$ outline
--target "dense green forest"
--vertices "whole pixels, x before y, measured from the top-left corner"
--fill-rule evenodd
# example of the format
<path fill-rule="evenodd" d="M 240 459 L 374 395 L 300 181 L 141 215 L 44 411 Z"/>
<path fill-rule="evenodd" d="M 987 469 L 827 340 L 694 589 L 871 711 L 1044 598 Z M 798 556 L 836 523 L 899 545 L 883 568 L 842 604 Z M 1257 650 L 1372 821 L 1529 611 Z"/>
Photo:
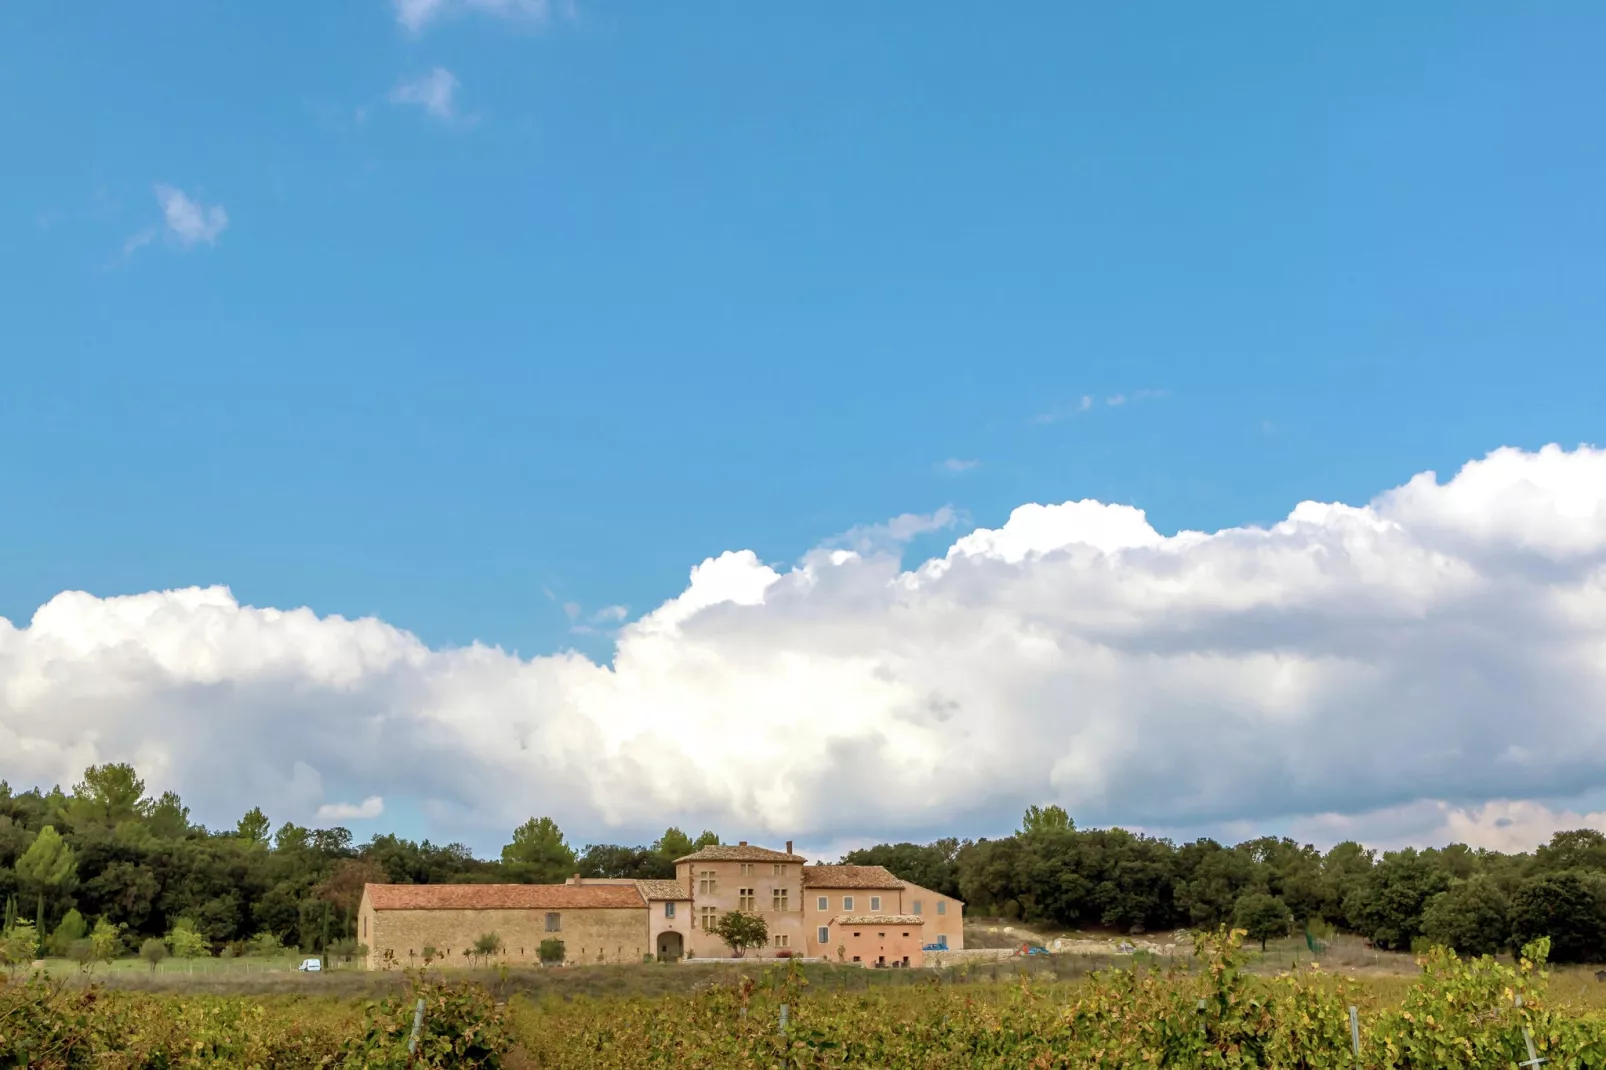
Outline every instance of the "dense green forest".
<path fill-rule="evenodd" d="M 1206 838 L 1181 844 L 1115 829 L 1079 830 L 1063 809 L 1052 806 L 1027 810 L 1021 831 L 1002 839 L 885 845 L 849 853 L 845 862 L 884 865 L 902 878 L 966 900 L 968 914 L 994 914 L 1060 926 L 1113 928 L 1135 932 L 1227 923 L 1245 928 L 1255 939 L 1312 929 L 1356 932 L 1386 949 L 1406 950 L 1439 943 L 1465 954 L 1502 953 L 1542 936 L 1551 936 L 1553 962 L 1606 962 L 1606 836 L 1591 829 L 1561 832 L 1533 853 L 1507 854 L 1455 844 L 1442 848 L 1377 852 L 1350 841 L 1324 852 L 1286 838 L 1262 837 L 1229 847 Z"/>
<path fill-rule="evenodd" d="M 499 860 L 480 860 L 461 844 L 436 845 L 383 834 L 357 845 L 345 828 L 308 829 L 288 822 L 275 829 L 260 808 L 244 814 L 233 829 L 212 831 L 190 821 L 188 810 L 173 792 L 152 800 L 132 766 L 113 764 L 90 768 L 68 794 L 58 789 L 17 792 L 0 780 L 0 901 L 7 903 L 6 929 L 17 923 L 44 937 L 45 951 L 67 956 L 94 932 L 113 933 L 121 950 L 133 950 L 150 938 L 172 938 L 175 928 L 198 935 L 203 946 L 215 953 L 238 955 L 295 947 L 314 953 L 352 945 L 355 913 L 364 883 L 559 882 L 577 872 L 588 876 L 673 877 L 672 859 L 719 839 L 708 831 L 695 839 L 671 828 L 651 847 L 590 846 L 576 853 L 551 819 L 532 819 L 514 831 Z"/>
<path fill-rule="evenodd" d="M 1504 854 L 1460 846 L 1376 853 L 1353 841 L 1327 851 L 1270 836 L 1227 847 L 1207 839 L 1181 844 L 1116 829 L 1078 829 L 1063 809 L 1052 806 L 1027 810 L 1021 830 L 999 839 L 887 844 L 849 853 L 843 862 L 884 865 L 900 877 L 967 901 L 967 912 L 1066 926 L 1148 931 L 1232 922 L 1261 938 L 1310 927 L 1345 929 L 1397 950 L 1438 942 L 1467 953 L 1499 952 L 1548 935 L 1557 961 L 1606 961 L 1606 837 L 1590 829 L 1559 833 L 1532 854 Z M 276 829 L 257 808 L 221 832 L 195 825 L 176 794 L 150 799 L 133 767 L 115 764 L 90 768 L 72 791 L 15 791 L 0 781 L 0 900 L 7 904 L 6 926 L 32 927 L 53 954 L 70 954 L 95 931 L 131 950 L 150 938 L 193 939 L 198 953 L 243 954 L 286 946 L 314 952 L 351 944 L 355 909 L 364 883 L 558 882 L 575 872 L 594 877 L 671 877 L 672 859 L 719 839 L 710 831 L 694 838 L 672 827 L 650 846 L 594 844 L 575 851 L 551 819 L 533 818 L 515 830 L 497 860 L 478 859 L 462 844 L 435 845 L 382 834 L 358 845 L 344 828 L 308 829 L 287 822 Z"/>

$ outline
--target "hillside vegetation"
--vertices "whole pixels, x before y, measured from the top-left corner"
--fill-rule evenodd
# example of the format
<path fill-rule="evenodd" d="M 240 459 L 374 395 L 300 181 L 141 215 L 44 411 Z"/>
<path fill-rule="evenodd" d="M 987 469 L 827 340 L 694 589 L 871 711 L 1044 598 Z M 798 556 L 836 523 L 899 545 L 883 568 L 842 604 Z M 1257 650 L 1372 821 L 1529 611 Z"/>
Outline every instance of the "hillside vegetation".
<path fill-rule="evenodd" d="M 0 963 L 20 964 L 43 954 L 90 964 L 137 953 L 186 959 L 217 956 L 282 960 L 287 948 L 346 959 L 356 952 L 354 912 L 364 883 L 557 882 L 575 872 L 594 877 L 671 877 L 673 859 L 719 838 L 707 830 L 695 838 L 671 827 L 651 845 L 592 844 L 576 851 L 550 818 L 533 818 L 513 831 L 497 860 L 480 859 L 461 844 L 436 845 L 384 834 L 356 844 L 347 829 L 273 825 L 260 808 L 249 811 L 231 829 L 207 829 L 193 822 L 178 795 L 149 798 L 135 770 L 127 765 L 92 766 L 73 789 L 15 791 L 0 781 Z M 1606 836 L 1592 830 L 1563 831 L 1532 853 L 1506 854 L 1460 846 L 1379 853 L 1349 841 L 1326 851 L 1269 836 L 1230 846 L 1206 839 L 1182 844 L 1117 829 L 1078 829 L 1062 808 L 1028 809 L 1019 831 L 996 839 L 887 844 L 849 853 L 843 862 L 882 865 L 903 878 L 966 901 L 968 915 L 997 915 L 1047 929 L 1143 933 L 1234 924 L 1256 942 L 1309 933 L 1317 941 L 1337 929 L 1358 934 L 1379 948 L 1406 951 L 1441 944 L 1465 954 L 1505 953 L 1547 936 L 1554 962 L 1606 962 Z"/>

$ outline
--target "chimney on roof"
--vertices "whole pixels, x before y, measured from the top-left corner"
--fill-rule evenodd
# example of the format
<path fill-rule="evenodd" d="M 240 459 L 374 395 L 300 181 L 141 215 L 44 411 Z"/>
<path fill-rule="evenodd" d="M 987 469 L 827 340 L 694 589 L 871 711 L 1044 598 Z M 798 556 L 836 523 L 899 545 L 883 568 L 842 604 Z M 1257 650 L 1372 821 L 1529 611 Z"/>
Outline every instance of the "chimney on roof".
<path fill-rule="evenodd" d="M 571 885 L 578 885 L 582 884 L 582 877 L 577 873 L 566 880 L 566 884 Z"/>
<path fill-rule="evenodd" d="M 748 841 L 743 840 L 737 845 L 743 847 L 748 846 Z"/>
<path fill-rule="evenodd" d="M 789 855 L 793 853 L 793 841 L 788 840 L 785 844 L 785 853 Z"/>

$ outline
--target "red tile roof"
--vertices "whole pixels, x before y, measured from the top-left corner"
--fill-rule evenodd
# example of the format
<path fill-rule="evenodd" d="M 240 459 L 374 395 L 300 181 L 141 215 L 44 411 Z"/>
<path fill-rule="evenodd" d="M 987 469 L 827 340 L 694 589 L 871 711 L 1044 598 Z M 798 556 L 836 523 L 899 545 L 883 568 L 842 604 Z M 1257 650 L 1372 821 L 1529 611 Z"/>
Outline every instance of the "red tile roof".
<path fill-rule="evenodd" d="M 803 867 L 803 886 L 830 889 L 902 889 L 906 884 L 882 866 L 829 865 L 814 865 Z"/>
<path fill-rule="evenodd" d="M 793 854 L 745 844 L 737 845 L 716 845 L 704 847 L 692 854 L 676 859 L 676 863 L 700 861 L 756 861 L 805 863 L 807 858 Z"/>
<path fill-rule="evenodd" d="M 670 880 L 645 879 L 634 881 L 635 885 L 645 899 L 653 901 L 666 900 L 691 900 L 692 896 L 677 882 Z"/>
<path fill-rule="evenodd" d="M 634 885 L 582 884 L 576 885 L 474 884 L 430 884 L 422 885 L 366 884 L 364 893 L 375 910 L 514 909 L 540 910 L 645 908 L 646 902 Z"/>

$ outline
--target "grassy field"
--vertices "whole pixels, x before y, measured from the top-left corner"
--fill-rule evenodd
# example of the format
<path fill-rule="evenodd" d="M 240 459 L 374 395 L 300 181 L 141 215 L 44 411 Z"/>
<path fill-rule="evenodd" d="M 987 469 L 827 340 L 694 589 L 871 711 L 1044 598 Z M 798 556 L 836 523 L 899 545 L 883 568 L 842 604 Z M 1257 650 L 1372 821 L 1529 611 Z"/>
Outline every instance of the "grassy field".
<path fill-rule="evenodd" d="M 165 959 L 154 967 L 140 958 L 127 957 L 96 963 L 88 971 L 72 960 L 57 958 L 43 960 L 45 972 L 51 977 L 65 978 L 86 977 L 93 980 L 114 983 L 132 977 L 177 978 L 244 978 L 298 973 L 297 968 L 308 956 L 295 951 L 270 957 Z M 331 963 L 330 971 L 360 972 L 358 965 Z"/>

